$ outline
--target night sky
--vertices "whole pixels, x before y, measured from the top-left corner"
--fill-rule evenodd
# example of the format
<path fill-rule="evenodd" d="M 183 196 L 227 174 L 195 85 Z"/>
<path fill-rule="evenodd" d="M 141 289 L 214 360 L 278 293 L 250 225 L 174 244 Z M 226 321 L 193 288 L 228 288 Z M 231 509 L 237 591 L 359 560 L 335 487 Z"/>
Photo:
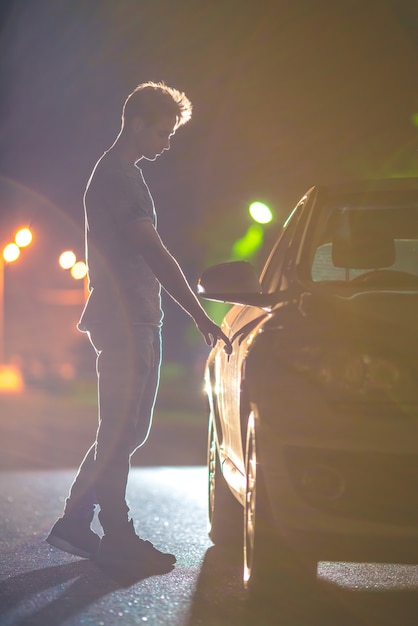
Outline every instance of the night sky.
<path fill-rule="evenodd" d="M 112 142 L 119 129 L 121 107 L 127 94 L 140 82 L 158 79 L 185 91 L 194 104 L 194 119 L 173 138 L 171 151 L 157 162 L 143 167 L 157 206 L 160 231 L 169 248 L 178 258 L 191 281 L 208 262 L 227 260 L 233 241 L 243 235 L 249 223 L 247 204 L 254 199 L 264 199 L 273 209 L 279 224 L 302 194 L 313 184 L 357 178 L 418 174 L 418 5 L 416 0 L 170 0 L 19 0 L 2 4 L 0 40 L 1 104 L 0 133 L 0 224 L 7 224 L 11 213 L 27 214 L 32 222 L 46 225 L 44 238 L 51 237 L 54 253 L 60 247 L 72 247 L 82 252 L 82 197 L 86 181 L 97 158 Z"/>

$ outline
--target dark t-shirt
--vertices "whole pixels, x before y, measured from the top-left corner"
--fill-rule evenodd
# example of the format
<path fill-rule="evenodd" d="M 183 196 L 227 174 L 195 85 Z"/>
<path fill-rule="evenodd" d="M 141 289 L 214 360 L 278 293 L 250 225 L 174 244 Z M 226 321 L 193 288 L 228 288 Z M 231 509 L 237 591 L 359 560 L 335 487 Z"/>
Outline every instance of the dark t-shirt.
<path fill-rule="evenodd" d="M 86 234 L 86 256 L 88 265 L 90 295 L 78 326 L 79 330 L 86 331 L 94 324 L 147 324 L 160 325 L 162 320 L 160 285 L 137 246 L 131 242 L 127 235 L 130 225 L 138 221 L 150 221 L 156 226 L 156 217 L 153 200 L 139 168 L 126 162 L 109 152 L 104 154 L 95 167 L 87 187 L 84 199 Z"/>

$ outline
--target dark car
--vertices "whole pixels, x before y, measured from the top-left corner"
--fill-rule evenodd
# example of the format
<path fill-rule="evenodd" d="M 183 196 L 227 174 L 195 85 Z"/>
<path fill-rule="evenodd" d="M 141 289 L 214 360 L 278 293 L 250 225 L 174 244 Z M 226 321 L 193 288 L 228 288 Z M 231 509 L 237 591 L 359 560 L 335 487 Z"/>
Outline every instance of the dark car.
<path fill-rule="evenodd" d="M 318 560 L 418 562 L 418 179 L 397 179 L 313 187 L 304 195 L 283 226 L 259 279 L 247 261 L 226 263 L 208 268 L 199 279 L 198 292 L 205 298 L 233 303 L 221 326 L 232 343 L 233 353 L 227 354 L 220 343 L 210 352 L 206 369 L 206 387 L 210 408 L 208 457 L 210 538 L 226 550 L 240 544 L 244 556 L 243 579 L 246 586 L 255 585 L 272 565 L 276 573 L 315 575 Z"/>

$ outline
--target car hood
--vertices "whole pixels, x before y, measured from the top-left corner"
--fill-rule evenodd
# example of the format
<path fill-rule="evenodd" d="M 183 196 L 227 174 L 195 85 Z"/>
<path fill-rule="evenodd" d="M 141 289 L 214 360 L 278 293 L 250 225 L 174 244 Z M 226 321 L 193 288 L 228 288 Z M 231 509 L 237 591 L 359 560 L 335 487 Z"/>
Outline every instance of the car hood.
<path fill-rule="evenodd" d="M 409 414 L 417 417 L 418 389 L 416 384 L 418 373 L 418 292 L 363 291 L 344 295 L 314 290 L 304 292 L 289 306 L 277 306 L 261 332 L 256 337 L 250 361 L 246 368 L 247 375 L 252 373 L 263 390 L 270 380 L 275 390 L 280 376 L 284 375 L 291 388 L 307 380 L 318 385 L 325 397 L 335 402 L 355 402 L 367 406 L 382 406 L 391 411 L 401 408 Z"/>

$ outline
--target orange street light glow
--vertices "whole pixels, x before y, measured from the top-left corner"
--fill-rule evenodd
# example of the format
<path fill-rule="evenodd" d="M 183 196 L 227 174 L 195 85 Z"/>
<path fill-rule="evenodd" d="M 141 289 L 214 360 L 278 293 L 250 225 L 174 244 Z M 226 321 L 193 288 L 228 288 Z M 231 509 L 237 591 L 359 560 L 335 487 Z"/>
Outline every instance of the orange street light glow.
<path fill-rule="evenodd" d="M 86 264 L 82 261 L 78 261 L 80 262 L 76 262 L 71 268 L 70 271 L 71 275 L 74 279 L 79 280 L 84 279 L 87 274 L 87 268 Z"/>
<path fill-rule="evenodd" d="M 8 263 L 15 261 L 19 258 L 20 254 L 20 250 L 19 246 L 15 243 L 8 243 L 3 250 L 3 256 L 4 260 Z"/>
<path fill-rule="evenodd" d="M 16 367 L 9 365 L 4 364 L 0 364 L 0 393 L 19 393 L 23 391 L 24 387 L 24 382 L 22 376 L 20 372 Z"/>
<path fill-rule="evenodd" d="M 61 268 L 65 269 L 69 269 L 73 267 L 75 265 L 76 261 L 76 256 L 74 252 L 69 250 L 65 251 L 60 255 L 59 260 L 59 264 Z"/>
<path fill-rule="evenodd" d="M 16 245 L 20 248 L 28 246 L 32 242 L 33 238 L 32 231 L 28 228 L 26 227 L 21 229 L 16 233 L 15 240 Z"/>

